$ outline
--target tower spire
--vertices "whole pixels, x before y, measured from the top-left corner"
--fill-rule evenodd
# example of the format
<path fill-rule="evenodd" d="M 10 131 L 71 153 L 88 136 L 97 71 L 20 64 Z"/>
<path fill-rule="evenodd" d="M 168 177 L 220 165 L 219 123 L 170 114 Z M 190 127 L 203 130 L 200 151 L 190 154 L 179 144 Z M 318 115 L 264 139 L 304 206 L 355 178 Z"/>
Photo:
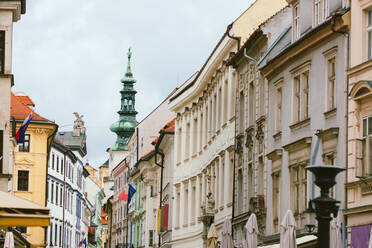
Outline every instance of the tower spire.
<path fill-rule="evenodd" d="M 136 118 L 137 112 L 135 109 L 135 95 L 137 92 L 135 91 L 133 86 L 136 81 L 133 77 L 131 69 L 131 61 L 132 53 L 130 47 L 127 54 L 128 58 L 127 70 L 123 78 L 120 80 L 123 85 L 121 92 L 121 109 L 117 112 L 119 115 L 119 120 L 111 125 L 110 128 L 111 131 L 117 134 L 117 139 L 111 150 L 121 150 L 125 151 L 128 150 L 127 143 L 129 139 L 134 132 L 135 128 L 137 124 Z"/>
<path fill-rule="evenodd" d="M 132 48 L 129 48 L 127 53 L 128 59 L 127 70 L 125 74 L 127 76 L 132 76 L 131 68 L 131 64 L 130 62 L 132 54 L 131 49 Z"/>

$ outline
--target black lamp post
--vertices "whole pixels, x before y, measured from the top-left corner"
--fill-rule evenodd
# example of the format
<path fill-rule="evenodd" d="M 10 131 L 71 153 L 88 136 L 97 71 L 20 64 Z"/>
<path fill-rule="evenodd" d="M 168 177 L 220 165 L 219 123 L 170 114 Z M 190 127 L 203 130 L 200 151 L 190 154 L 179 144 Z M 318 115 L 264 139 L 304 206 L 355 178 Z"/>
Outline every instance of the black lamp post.
<path fill-rule="evenodd" d="M 336 183 L 335 179 L 337 174 L 346 169 L 338 166 L 318 165 L 311 165 L 306 167 L 306 169 L 314 173 L 315 177 L 315 183 L 321 190 L 320 196 L 312 200 L 315 205 L 316 218 L 318 222 L 318 234 L 317 232 L 318 240 L 318 247 L 326 248 L 330 248 L 330 229 L 331 213 L 333 213 L 333 216 L 337 216 L 337 213 L 339 208 L 338 203 L 341 203 L 334 199 L 329 196 L 329 191 Z"/>

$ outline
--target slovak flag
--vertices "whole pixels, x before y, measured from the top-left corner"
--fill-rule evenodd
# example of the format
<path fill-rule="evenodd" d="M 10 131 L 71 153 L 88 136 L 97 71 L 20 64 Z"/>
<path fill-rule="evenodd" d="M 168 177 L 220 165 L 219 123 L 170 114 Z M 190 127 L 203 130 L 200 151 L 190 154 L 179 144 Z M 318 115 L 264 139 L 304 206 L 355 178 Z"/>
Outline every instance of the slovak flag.
<path fill-rule="evenodd" d="M 33 111 L 31 111 L 31 112 L 24 121 L 19 129 L 16 134 L 16 140 L 18 144 L 24 142 L 24 136 L 26 131 L 29 124 L 33 118 Z"/>
<path fill-rule="evenodd" d="M 86 238 L 84 238 L 84 239 L 80 241 L 78 248 L 86 248 L 87 246 L 86 242 Z"/>

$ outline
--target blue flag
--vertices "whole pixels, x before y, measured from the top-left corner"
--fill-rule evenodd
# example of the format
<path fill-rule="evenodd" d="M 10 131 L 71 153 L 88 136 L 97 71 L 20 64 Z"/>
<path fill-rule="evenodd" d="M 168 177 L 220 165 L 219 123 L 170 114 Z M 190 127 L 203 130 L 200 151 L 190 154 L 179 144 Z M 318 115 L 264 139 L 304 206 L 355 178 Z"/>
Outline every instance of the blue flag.
<path fill-rule="evenodd" d="M 131 183 L 129 184 L 128 195 L 128 205 L 131 201 L 131 200 L 136 192 L 136 191 L 133 185 Z"/>

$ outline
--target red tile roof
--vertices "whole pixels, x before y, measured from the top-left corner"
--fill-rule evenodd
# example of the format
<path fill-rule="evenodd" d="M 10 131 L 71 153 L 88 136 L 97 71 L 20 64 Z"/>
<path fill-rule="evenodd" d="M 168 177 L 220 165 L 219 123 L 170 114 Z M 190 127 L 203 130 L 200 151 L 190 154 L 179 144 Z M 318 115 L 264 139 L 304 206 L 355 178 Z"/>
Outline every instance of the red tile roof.
<path fill-rule="evenodd" d="M 11 102 L 10 119 L 14 118 L 16 120 L 25 120 L 32 110 L 26 103 L 30 103 L 34 104 L 32 100 L 27 96 L 17 96 L 13 93 L 11 93 Z M 35 112 L 34 111 L 34 116 L 33 121 L 53 122 L 41 116 Z"/>
<path fill-rule="evenodd" d="M 141 157 L 142 160 L 144 158 L 155 152 L 154 148 L 153 150 L 150 151 L 142 156 Z"/>
<path fill-rule="evenodd" d="M 26 105 L 35 107 L 35 103 L 33 102 L 29 96 L 16 96 L 17 99 Z"/>
<path fill-rule="evenodd" d="M 174 133 L 175 129 L 175 119 L 173 119 L 173 120 L 167 123 L 159 132 L 160 134 L 165 133 Z M 158 143 L 159 137 L 158 137 L 150 143 L 153 145 L 156 145 L 157 141 Z"/>
<path fill-rule="evenodd" d="M 161 132 L 174 132 L 175 130 L 175 119 L 173 119 L 173 120 L 167 123 L 160 131 Z"/>

